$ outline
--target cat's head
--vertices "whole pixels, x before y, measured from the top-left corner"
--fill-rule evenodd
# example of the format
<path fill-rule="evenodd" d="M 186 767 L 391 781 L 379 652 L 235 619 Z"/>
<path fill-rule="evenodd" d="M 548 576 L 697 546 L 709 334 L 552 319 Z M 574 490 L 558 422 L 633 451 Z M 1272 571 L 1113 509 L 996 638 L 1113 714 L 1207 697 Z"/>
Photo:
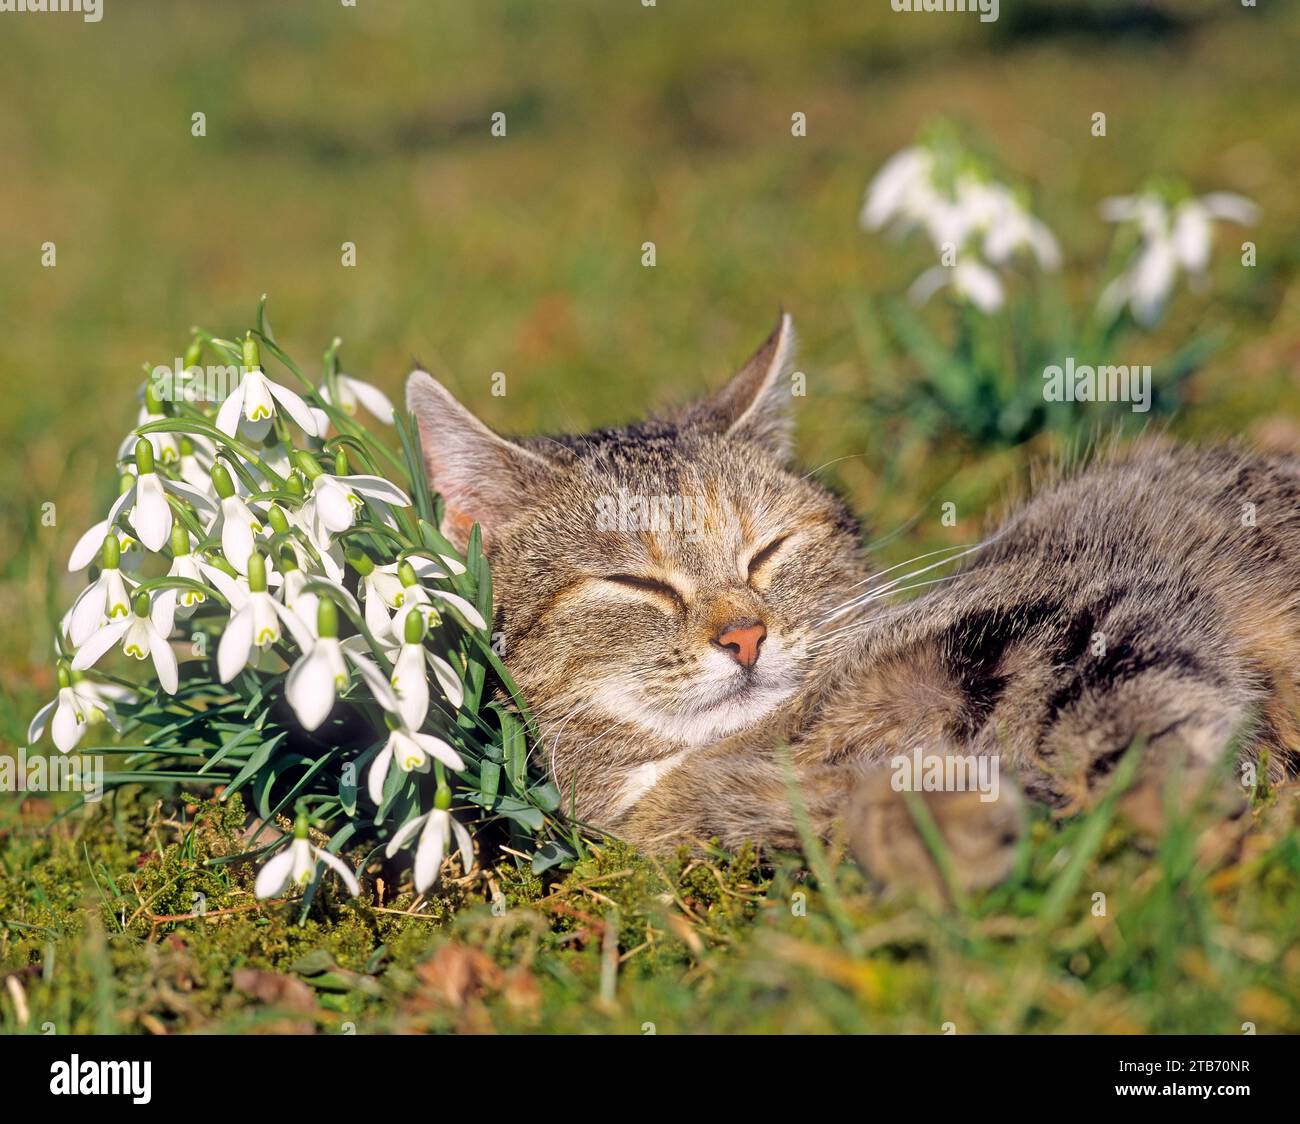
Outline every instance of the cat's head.
<path fill-rule="evenodd" d="M 554 722 L 571 713 L 583 728 L 617 723 L 633 727 L 656 749 L 705 745 L 758 722 L 792 697 L 816 670 L 810 647 L 819 619 L 842 601 L 862 573 L 857 524 L 837 497 L 789 467 L 791 322 L 787 316 L 738 375 L 711 396 L 667 417 L 580 436 L 505 439 L 490 431 L 428 374 L 418 370 L 408 379 L 407 404 L 418 420 L 432 486 L 445 499 L 444 533 L 462 548 L 474 523 L 479 523 L 492 569 L 497 629 L 504 635 L 505 659 L 534 712 Z"/>

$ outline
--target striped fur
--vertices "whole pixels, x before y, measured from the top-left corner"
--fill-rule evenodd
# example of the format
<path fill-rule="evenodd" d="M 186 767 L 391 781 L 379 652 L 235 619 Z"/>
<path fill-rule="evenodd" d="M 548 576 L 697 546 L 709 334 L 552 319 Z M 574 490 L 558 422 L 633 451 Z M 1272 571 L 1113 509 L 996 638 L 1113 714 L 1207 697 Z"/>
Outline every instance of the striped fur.
<path fill-rule="evenodd" d="M 730 848 L 750 839 L 774 846 L 798 845 L 789 787 L 793 777 L 815 830 L 826 834 L 840 820 L 863 864 L 886 880 L 925 865 L 884 771 L 894 755 L 912 753 L 996 754 L 1009 775 L 997 807 L 949 793 L 926 795 L 966 886 L 988 885 L 1005 873 L 1020 821 L 1014 776 L 1028 797 L 1067 809 L 1088 802 L 1132 741 L 1144 740 L 1143 778 L 1155 785 L 1176 760 L 1195 778 L 1219 760 L 1232 740 L 1278 780 L 1300 762 L 1296 704 L 1300 679 L 1300 462 L 1223 448 L 1184 452 L 1150 440 L 1049 481 L 959 564 L 937 559 L 925 578 L 948 577 L 903 606 L 885 596 L 909 571 L 873 577 L 853 517 L 835 496 L 788 465 L 790 326 L 785 318 L 741 373 L 713 397 L 670 417 L 582 436 L 505 440 L 492 434 L 426 374 L 412 375 L 407 399 L 420 422 L 433 485 L 447 500 L 446 533 L 461 540 L 475 521 L 483 527 L 496 582 L 496 616 L 512 671 L 541 721 L 544 763 L 581 818 L 656 850 L 714 837 Z M 698 497 L 706 533 L 693 542 L 678 528 L 609 530 L 600 523 L 600 498 L 619 494 Z M 769 634 L 753 673 L 738 668 L 711 642 L 726 621 L 762 619 Z M 767 547 L 770 555 L 750 574 L 746 561 Z"/>

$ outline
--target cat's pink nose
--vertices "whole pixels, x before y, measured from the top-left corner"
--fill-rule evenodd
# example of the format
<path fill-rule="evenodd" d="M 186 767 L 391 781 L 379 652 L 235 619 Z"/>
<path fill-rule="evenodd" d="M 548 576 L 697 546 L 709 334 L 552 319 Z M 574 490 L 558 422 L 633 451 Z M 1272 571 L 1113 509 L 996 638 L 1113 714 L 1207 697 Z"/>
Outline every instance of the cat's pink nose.
<path fill-rule="evenodd" d="M 736 661 L 746 668 L 752 668 L 758 659 L 761 645 L 767 635 L 767 631 L 763 623 L 751 619 L 747 621 L 738 621 L 728 626 L 717 636 L 715 643 L 728 650 Z"/>

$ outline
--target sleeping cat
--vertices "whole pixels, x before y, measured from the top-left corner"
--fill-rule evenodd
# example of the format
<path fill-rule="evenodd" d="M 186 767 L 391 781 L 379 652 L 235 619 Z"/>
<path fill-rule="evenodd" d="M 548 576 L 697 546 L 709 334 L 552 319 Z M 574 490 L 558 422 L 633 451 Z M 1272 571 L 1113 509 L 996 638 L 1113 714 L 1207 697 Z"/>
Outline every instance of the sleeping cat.
<path fill-rule="evenodd" d="M 862 550 L 857 522 L 837 497 L 790 465 L 791 322 L 786 316 L 738 376 L 713 395 L 669 417 L 581 435 L 505 440 L 490 431 L 424 371 L 411 374 L 406 399 L 420 426 L 432 486 L 445 498 L 444 534 L 462 547 L 478 522 L 494 575 L 496 628 L 504 637 L 506 660 L 539 722 L 543 763 L 579 818 L 654 851 L 702 840 L 796 847 L 800 836 L 790 797 L 792 778 L 812 829 L 825 835 L 840 821 L 865 867 L 883 878 L 925 865 L 911 815 L 893 786 L 890 762 L 913 755 L 996 755 L 1004 774 L 996 801 L 965 791 L 925 796 L 965 886 L 990 885 L 1006 874 L 1022 826 L 1014 777 L 1028 797 L 1062 808 L 1087 801 L 1133 741 L 1143 741 L 1142 774 L 1154 784 L 1177 760 L 1193 778 L 1220 760 L 1233 739 L 1276 780 L 1300 764 L 1296 701 L 1300 677 L 1300 460 L 1255 458 L 1235 451 L 1178 452 L 1149 442 L 1046 485 L 982 544 L 877 575 Z M 937 578 L 923 597 L 884 609 L 890 591 Z"/>

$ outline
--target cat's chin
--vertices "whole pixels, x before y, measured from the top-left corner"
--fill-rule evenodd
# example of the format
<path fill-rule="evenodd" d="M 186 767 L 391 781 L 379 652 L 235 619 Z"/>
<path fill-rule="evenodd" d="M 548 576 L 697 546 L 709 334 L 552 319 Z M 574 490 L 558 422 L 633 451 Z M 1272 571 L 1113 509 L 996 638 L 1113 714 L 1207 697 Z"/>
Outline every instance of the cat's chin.
<path fill-rule="evenodd" d="M 795 694 L 798 682 L 782 677 L 766 681 L 747 681 L 739 683 L 718 697 L 682 711 L 634 707 L 622 717 L 657 738 L 687 748 L 697 748 L 709 745 L 753 726 L 767 718 Z"/>

